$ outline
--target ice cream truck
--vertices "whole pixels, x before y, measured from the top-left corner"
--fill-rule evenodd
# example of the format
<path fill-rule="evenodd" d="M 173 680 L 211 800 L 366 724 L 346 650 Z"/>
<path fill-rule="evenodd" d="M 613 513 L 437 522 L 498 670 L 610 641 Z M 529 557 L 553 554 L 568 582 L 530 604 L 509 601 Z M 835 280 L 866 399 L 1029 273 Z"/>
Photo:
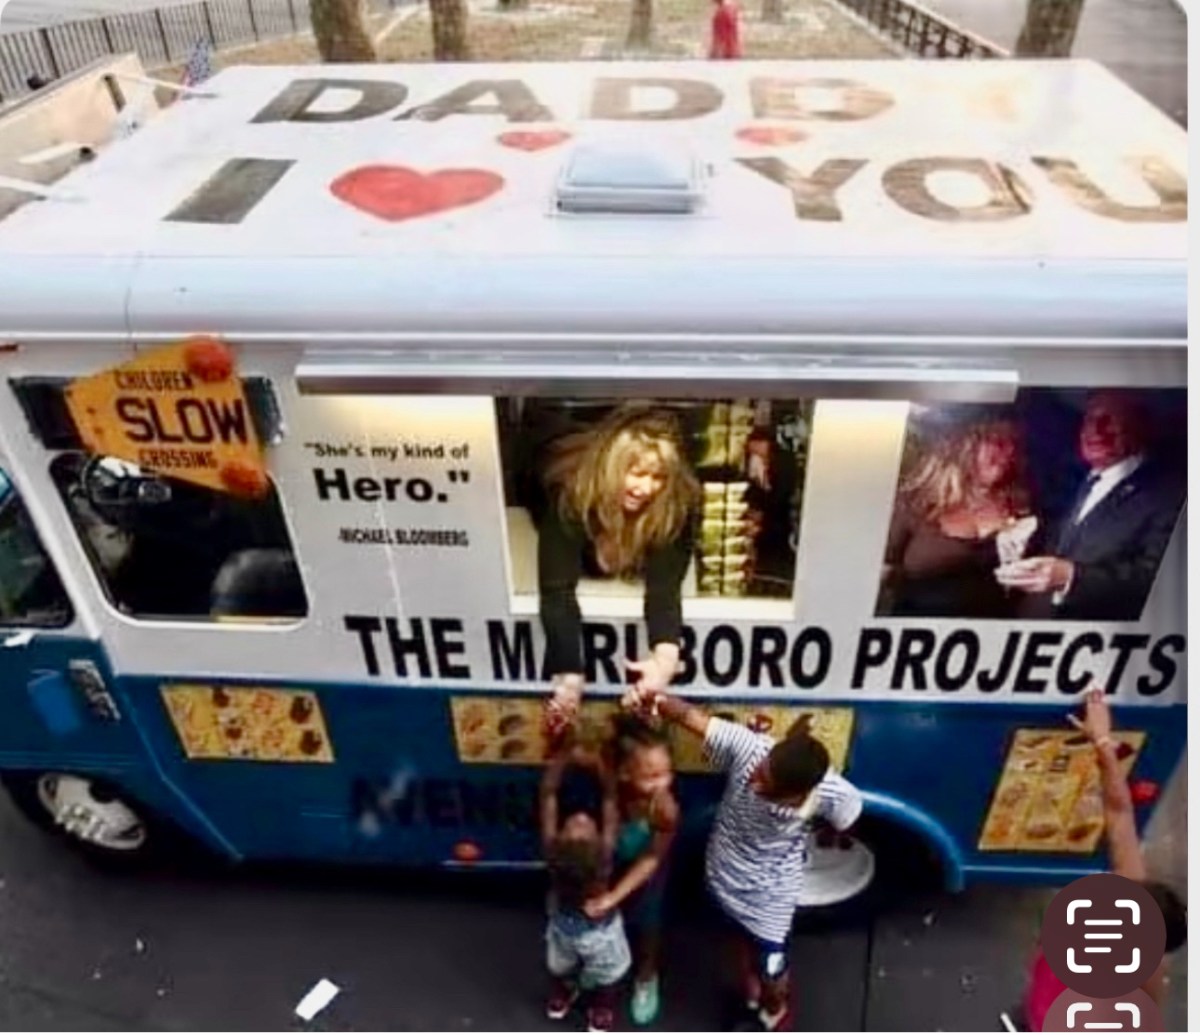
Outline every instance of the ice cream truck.
<path fill-rule="evenodd" d="M 16 207 L 0 224 L 0 777 L 23 812 L 95 855 L 133 860 L 181 837 L 225 856 L 475 868 L 539 865 L 534 805 L 547 742 L 543 706 L 558 687 L 582 685 L 583 714 L 602 722 L 629 684 L 625 663 L 668 649 L 674 691 L 766 734 L 805 727 L 866 796 L 855 837 L 817 849 L 805 902 L 840 902 L 867 887 L 889 837 L 917 844 L 948 889 L 983 879 L 1059 883 L 1104 866 L 1100 796 L 1092 752 L 1065 719 L 1093 685 L 1109 694 L 1143 826 L 1184 750 L 1187 676 L 1185 530 L 1187 166 L 1186 133 L 1099 66 L 1082 61 L 744 63 L 236 67 L 223 71 L 143 129 Z M 687 838 L 702 840 L 721 782 L 684 734 L 673 744 Z M 655 459 L 648 475 L 625 448 L 636 439 Z"/>

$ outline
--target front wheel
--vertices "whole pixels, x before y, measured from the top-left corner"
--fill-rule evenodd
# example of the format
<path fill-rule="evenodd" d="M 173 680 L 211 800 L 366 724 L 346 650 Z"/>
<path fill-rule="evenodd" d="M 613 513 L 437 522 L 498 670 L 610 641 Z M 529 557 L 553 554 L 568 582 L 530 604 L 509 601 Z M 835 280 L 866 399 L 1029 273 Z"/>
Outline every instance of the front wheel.
<path fill-rule="evenodd" d="M 0 772 L 0 779 L 17 808 L 36 825 L 66 840 L 93 860 L 117 867 L 137 867 L 163 858 L 170 839 L 166 827 L 154 820 L 144 808 L 117 788 L 99 779 L 61 772 Z"/>

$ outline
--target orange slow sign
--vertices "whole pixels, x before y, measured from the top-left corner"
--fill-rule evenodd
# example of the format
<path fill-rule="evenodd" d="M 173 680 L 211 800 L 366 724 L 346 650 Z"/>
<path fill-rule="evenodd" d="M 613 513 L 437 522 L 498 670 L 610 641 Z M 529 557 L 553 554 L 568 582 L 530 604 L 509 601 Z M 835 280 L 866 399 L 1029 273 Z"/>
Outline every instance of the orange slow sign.
<path fill-rule="evenodd" d="M 268 486 L 261 448 L 230 348 L 214 338 L 196 338 L 146 352 L 131 362 L 72 383 L 66 390 L 67 404 L 87 451 L 136 463 L 141 469 L 224 492 L 251 496 L 263 494 Z"/>

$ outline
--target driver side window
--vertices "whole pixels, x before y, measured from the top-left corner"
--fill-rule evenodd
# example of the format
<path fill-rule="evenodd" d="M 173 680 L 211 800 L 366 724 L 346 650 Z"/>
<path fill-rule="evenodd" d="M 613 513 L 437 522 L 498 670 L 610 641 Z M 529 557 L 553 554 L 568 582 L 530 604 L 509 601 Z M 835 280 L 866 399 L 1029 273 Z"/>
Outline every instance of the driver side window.
<path fill-rule="evenodd" d="M 67 626 L 72 618 L 71 605 L 53 563 L 45 552 L 30 515 L 15 488 L 4 471 L 0 468 L 0 626 L 18 626 L 51 628 Z"/>
<path fill-rule="evenodd" d="M 265 622 L 295 620 L 306 616 L 309 605 L 275 485 L 263 499 L 247 500 L 144 472 L 133 464 L 110 457 L 91 457 L 79 452 L 65 452 L 54 459 L 49 470 L 89 558 L 112 605 L 135 618 Z"/>

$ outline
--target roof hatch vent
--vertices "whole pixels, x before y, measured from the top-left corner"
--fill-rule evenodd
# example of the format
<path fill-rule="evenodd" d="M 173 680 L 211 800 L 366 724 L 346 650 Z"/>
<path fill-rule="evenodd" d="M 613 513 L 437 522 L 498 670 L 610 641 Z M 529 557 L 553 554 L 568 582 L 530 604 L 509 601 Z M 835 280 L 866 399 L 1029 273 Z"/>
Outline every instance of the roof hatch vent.
<path fill-rule="evenodd" d="M 603 141 L 581 143 L 574 148 L 564 163 L 556 185 L 555 206 L 562 213 L 668 214 L 677 215 L 693 213 L 702 206 L 711 170 L 684 144 Z"/>

